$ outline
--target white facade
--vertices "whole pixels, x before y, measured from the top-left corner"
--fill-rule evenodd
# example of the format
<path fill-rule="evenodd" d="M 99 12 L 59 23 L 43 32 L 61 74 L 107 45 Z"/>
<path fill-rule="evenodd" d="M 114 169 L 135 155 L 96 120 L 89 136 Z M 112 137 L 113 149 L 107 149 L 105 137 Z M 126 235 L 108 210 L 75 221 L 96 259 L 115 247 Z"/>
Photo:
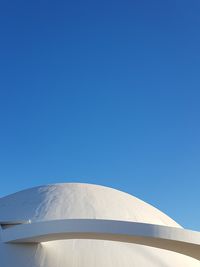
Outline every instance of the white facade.
<path fill-rule="evenodd" d="M 2 226 L 0 239 L 0 266 L 5 267 L 88 267 L 117 267 L 142 266 L 155 267 L 159 266 L 170 267 L 200 267 L 200 237 L 199 233 L 184 230 L 180 225 L 159 210 L 144 202 L 130 195 L 117 190 L 101 186 L 85 184 L 55 184 L 28 189 L 5 197 L 0 199 L 0 222 Z M 17 222 L 23 223 L 18 226 L 13 225 L 5 226 Z"/>

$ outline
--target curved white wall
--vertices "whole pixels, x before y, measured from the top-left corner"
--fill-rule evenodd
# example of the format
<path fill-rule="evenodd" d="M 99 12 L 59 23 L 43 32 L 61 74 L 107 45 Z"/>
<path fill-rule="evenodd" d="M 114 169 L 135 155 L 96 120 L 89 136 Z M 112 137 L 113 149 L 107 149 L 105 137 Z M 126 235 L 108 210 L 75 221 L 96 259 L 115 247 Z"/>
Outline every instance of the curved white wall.
<path fill-rule="evenodd" d="M 82 218 L 95 219 L 108 219 L 139 222 L 163 225 L 175 227 L 180 227 L 176 222 L 158 210 L 144 202 L 134 197 L 122 192 L 113 189 L 100 186 L 84 184 L 58 184 L 52 185 L 44 186 L 22 191 L 0 199 L 0 220 L 25 220 L 30 219 L 34 222 L 59 219 L 77 219 Z M 139 266 L 152 267 L 161 266 L 170 267 L 174 266 L 189 267 L 189 266 L 200 267 L 200 262 L 187 256 L 164 250 L 138 245 L 110 241 L 94 240 L 64 240 L 48 242 L 37 245 L 15 245 L 0 243 L 0 257 L 4 267 L 9 267 L 16 266 L 23 267 L 27 266 L 36 267 L 90 267 L 88 266 L 97 267 Z"/>

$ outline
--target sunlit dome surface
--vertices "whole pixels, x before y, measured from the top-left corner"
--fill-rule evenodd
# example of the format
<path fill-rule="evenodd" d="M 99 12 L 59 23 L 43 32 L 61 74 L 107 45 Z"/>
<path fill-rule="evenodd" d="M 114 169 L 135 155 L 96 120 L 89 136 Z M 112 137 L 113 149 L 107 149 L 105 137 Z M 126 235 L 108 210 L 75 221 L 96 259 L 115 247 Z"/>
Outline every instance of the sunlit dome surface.
<path fill-rule="evenodd" d="M 114 189 L 95 185 L 70 183 L 72 184 L 59 184 L 42 186 L 26 190 L 4 197 L 0 199 L 0 220 L 4 221 L 15 220 L 30 220 L 33 222 L 66 219 L 103 219 L 129 221 L 161 225 L 175 227 L 182 227 L 169 217 L 157 209 L 135 197 L 123 192 Z M 145 246 L 111 241 L 93 240 L 60 240 L 43 243 L 38 245 L 30 246 L 21 245 L 17 247 L 0 244 L 0 258 L 6 259 L 3 265 L 5 267 L 19 266 L 22 267 L 28 266 L 35 267 L 101 267 L 135 266 L 146 267 L 156 266 L 173 267 L 181 266 L 182 267 L 196 266 L 200 267 L 199 261 L 184 255 L 169 251 Z M 13 257 L 8 257 L 10 253 Z"/>

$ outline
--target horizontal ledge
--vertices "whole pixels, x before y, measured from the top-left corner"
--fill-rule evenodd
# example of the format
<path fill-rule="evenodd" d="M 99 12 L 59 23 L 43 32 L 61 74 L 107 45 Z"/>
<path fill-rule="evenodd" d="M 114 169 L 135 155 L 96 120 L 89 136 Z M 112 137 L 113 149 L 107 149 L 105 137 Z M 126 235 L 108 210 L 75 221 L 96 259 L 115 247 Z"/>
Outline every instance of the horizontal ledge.
<path fill-rule="evenodd" d="M 0 225 L 13 225 L 24 224 L 31 223 L 31 220 L 16 220 L 2 221 L 0 219 Z"/>
<path fill-rule="evenodd" d="M 14 226 L 23 224 L 27 224 L 31 223 L 31 220 L 15 220 L 1 221 L 0 219 L 0 227 L 4 228 L 2 229 L 12 227 Z"/>
<path fill-rule="evenodd" d="M 67 219 L 65 220 L 60 220 L 46 221 L 24 224 L 20 224 L 10 228 L 5 229 L 1 231 L 2 241 L 6 243 L 36 243 L 67 239 L 92 239 L 116 241 L 138 244 L 172 251 L 186 255 L 194 258 L 200 260 L 200 232 L 196 232 L 179 228 L 163 226 L 151 224 L 122 221 L 110 220 L 88 219 Z"/>

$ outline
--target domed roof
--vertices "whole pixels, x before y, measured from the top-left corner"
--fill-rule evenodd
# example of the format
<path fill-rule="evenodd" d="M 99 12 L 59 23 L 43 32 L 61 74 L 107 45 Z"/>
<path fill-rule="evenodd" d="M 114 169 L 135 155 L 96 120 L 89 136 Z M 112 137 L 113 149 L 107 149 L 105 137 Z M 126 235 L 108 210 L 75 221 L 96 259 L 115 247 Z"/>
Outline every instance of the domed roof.
<path fill-rule="evenodd" d="M 175 221 L 157 209 L 139 199 L 128 194 L 114 189 L 95 185 L 70 183 L 68 184 L 58 184 L 42 186 L 26 190 L 4 197 L 0 199 L 0 221 L 21 220 L 42 221 L 62 219 L 78 219 L 82 218 L 97 219 L 106 219 L 138 222 L 163 225 L 174 227 L 181 227 Z M 6 267 L 16 266 L 25 267 L 29 266 L 34 267 L 103 267 L 128 267 L 132 266 L 149 267 L 175 267 L 179 266 L 184 267 L 200 267 L 200 262 L 187 256 L 173 252 L 156 248 L 149 247 L 142 245 L 99 240 L 60 240 L 43 243 L 38 245 L 21 245 L 13 246 L 0 243 L 0 258 L 3 259 L 3 266 Z"/>
<path fill-rule="evenodd" d="M 64 184 L 56 184 L 37 187 L 26 190 L 10 195 L 0 199 L 0 218 L 3 220 L 27 220 L 36 221 L 62 219 L 89 218 L 92 219 L 108 219 L 139 222 L 177 227 L 180 227 L 175 221 L 154 207 L 133 196 L 115 189 L 97 185 L 73 183 L 66 183 Z"/>

